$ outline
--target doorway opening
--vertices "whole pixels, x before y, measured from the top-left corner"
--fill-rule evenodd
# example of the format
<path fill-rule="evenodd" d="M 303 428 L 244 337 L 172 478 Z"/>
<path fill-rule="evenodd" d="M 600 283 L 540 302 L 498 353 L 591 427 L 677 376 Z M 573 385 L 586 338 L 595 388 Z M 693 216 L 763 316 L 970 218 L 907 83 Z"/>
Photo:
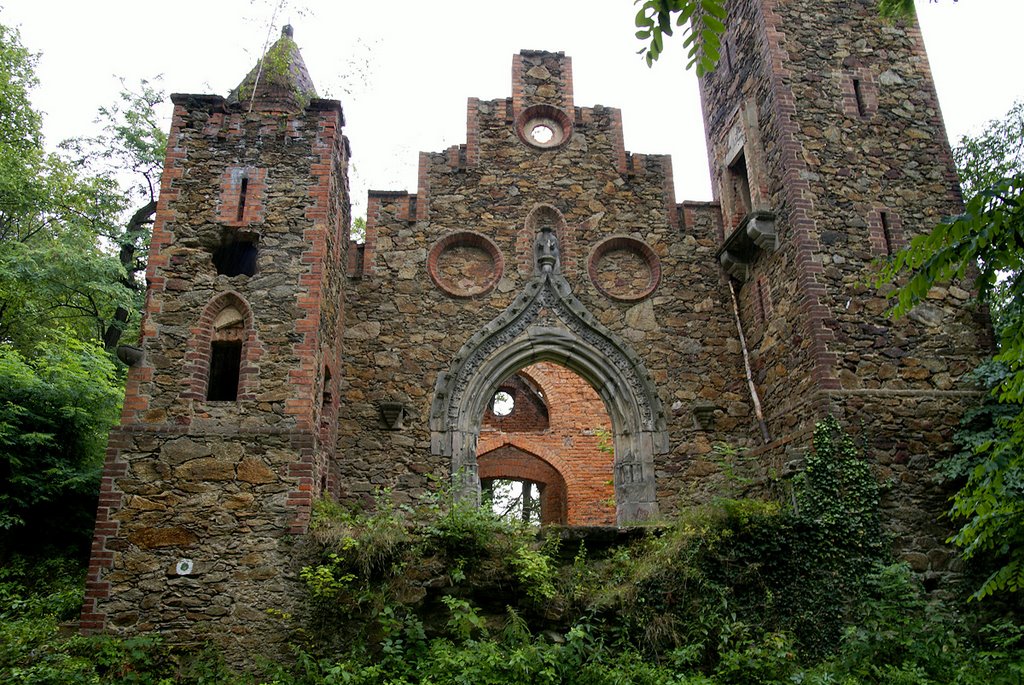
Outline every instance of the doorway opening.
<path fill-rule="evenodd" d="M 585 380 L 568 368 L 546 361 L 529 365 L 502 380 L 484 411 L 477 446 L 477 466 L 484 500 L 499 517 L 536 524 L 558 524 L 578 526 L 598 526 L 615 525 L 614 449 L 611 438 L 611 420 L 603 400 Z"/>

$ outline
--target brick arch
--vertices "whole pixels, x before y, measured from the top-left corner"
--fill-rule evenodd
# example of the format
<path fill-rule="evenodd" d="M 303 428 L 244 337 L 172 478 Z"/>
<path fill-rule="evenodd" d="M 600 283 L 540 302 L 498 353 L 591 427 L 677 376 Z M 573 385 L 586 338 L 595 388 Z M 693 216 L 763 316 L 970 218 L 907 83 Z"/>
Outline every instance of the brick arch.
<path fill-rule="evenodd" d="M 499 479 L 517 479 L 528 480 L 539 484 L 541 492 L 541 524 L 574 524 L 568 517 L 567 490 L 565 478 L 559 470 L 547 460 L 535 453 L 511 442 L 506 441 L 501 445 L 477 456 L 480 480 Z"/>
<path fill-rule="evenodd" d="M 512 412 L 506 416 L 499 416 L 493 412 L 493 402 L 488 403 L 482 424 L 488 428 L 508 432 L 531 431 L 542 431 L 550 428 L 549 408 L 548 404 L 538 391 L 537 385 L 524 376 L 522 371 L 508 378 L 498 385 L 497 391 L 507 393 L 514 402 Z"/>
<path fill-rule="evenodd" d="M 237 400 L 255 400 L 258 384 L 258 362 L 262 350 L 256 334 L 252 309 L 244 297 L 235 291 L 226 291 L 215 296 L 204 308 L 191 333 L 186 356 L 187 365 L 185 371 L 189 380 L 183 395 L 187 399 L 205 401 L 210 368 L 211 348 L 213 341 L 223 339 L 241 339 L 242 347 Z M 214 321 L 229 307 L 235 307 L 242 316 L 242 324 L 238 330 L 228 333 L 214 330 Z"/>

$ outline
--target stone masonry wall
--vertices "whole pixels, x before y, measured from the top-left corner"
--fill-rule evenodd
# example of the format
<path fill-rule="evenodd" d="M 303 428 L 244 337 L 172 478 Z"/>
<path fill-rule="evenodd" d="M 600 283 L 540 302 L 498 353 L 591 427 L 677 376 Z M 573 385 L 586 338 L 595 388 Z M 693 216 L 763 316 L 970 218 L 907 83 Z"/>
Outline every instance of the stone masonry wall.
<path fill-rule="evenodd" d="M 957 183 L 919 30 L 914 25 L 880 20 L 874 2 L 824 3 L 807 1 L 733 0 L 730 4 L 729 61 L 702 81 L 712 172 L 726 215 L 736 211 L 734 155 L 741 150 L 754 208 L 775 213 L 778 248 L 755 250 L 739 294 L 756 383 L 763 397 L 769 433 L 775 444 L 761 458 L 778 466 L 800 455 L 813 421 L 828 411 L 843 417 L 854 432 L 865 435 L 881 476 L 894 486 L 887 502 L 900 548 L 933 556 L 937 563 L 917 562 L 921 570 L 944 571 L 944 527 L 934 523 L 946 506 L 924 470 L 950 447 L 951 432 L 964 406 L 977 398 L 962 378 L 992 346 L 985 314 L 971 309 L 971 294 L 956 284 L 933 290 L 926 303 L 904 320 L 893 322 L 884 315 L 892 287 L 875 288 L 870 282 L 874 260 L 887 255 L 959 208 Z"/>
<path fill-rule="evenodd" d="M 714 257 L 719 231 L 713 207 L 695 205 L 682 209 L 675 203 L 668 157 L 628 154 L 623 148 L 619 110 L 602 107 L 553 110 L 567 101 L 568 59 L 560 54 L 522 52 L 513 74 L 530 74 L 531 83 L 513 82 L 513 93 L 529 85 L 543 94 L 539 110 L 525 94 L 516 115 L 513 100 L 469 101 L 467 145 L 421 156 L 418 193 L 371 192 L 361 276 L 354 279 L 347 293 L 343 384 L 339 420 L 340 495 L 367 499 L 376 488 L 392 487 L 396 498 L 412 498 L 429 488 L 428 473 L 447 480 L 452 465 L 443 457 L 430 457 L 428 415 L 436 378 L 449 369 L 458 349 L 475 333 L 507 307 L 534 271 L 533 246 L 539 221 L 553 221 L 559 239 L 561 272 L 590 313 L 634 348 L 653 378 L 664 406 L 671 409 L 669 451 L 656 462 L 659 504 L 664 512 L 709 494 L 719 469 L 706 458 L 715 439 L 745 445 L 754 428 L 744 386 L 741 359 L 727 291 Z M 590 263 L 597 248 L 609 238 L 622 238 L 634 254 L 654 254 L 643 259 L 654 286 L 649 293 L 603 291 L 590 279 Z M 444 262 L 444 249 L 462 244 L 487 251 L 495 270 L 457 289 L 446 288 L 430 275 L 434 264 Z M 533 116 L 560 129 L 565 139 L 553 148 L 529 144 L 523 129 Z M 402 430 L 387 430 L 380 413 L 381 402 L 401 402 L 407 409 Z M 694 419 L 693 407 L 707 401 L 718 407 L 715 433 L 704 432 Z"/>

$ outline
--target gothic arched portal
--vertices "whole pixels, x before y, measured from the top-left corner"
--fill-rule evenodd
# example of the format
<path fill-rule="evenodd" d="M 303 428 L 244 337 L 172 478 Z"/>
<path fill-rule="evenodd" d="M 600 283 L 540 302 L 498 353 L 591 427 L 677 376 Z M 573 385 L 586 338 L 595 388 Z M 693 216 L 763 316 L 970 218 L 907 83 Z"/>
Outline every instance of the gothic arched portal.
<path fill-rule="evenodd" d="M 640 358 L 619 337 L 599 323 L 573 295 L 559 268 L 558 241 L 550 226 L 543 225 L 535 241 L 535 273 L 511 305 L 466 342 L 455 357 L 448 372 L 437 379 L 430 420 L 432 453 L 451 458 L 453 483 L 459 495 L 479 501 L 480 485 L 476 460 L 478 436 L 485 410 L 501 382 L 524 367 L 543 360 L 557 363 L 576 373 L 595 389 L 604 402 L 611 419 L 615 457 L 614 472 L 617 523 L 621 525 L 646 520 L 656 515 L 654 456 L 669 449 L 665 417 L 653 383 Z"/>

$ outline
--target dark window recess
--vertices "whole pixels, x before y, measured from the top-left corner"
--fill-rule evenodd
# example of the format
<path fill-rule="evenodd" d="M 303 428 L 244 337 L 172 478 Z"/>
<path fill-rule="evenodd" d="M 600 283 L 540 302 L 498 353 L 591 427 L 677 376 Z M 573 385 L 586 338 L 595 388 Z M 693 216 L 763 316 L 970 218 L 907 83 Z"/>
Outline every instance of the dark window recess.
<path fill-rule="evenodd" d="M 242 345 L 241 341 L 214 341 L 211 345 L 211 349 L 207 401 L 233 401 L 237 400 L 240 369 Z"/>
<path fill-rule="evenodd" d="M 885 248 L 887 254 L 891 255 L 894 250 L 893 237 L 887 212 L 880 212 L 880 220 L 882 229 Z"/>
<path fill-rule="evenodd" d="M 759 279 L 755 285 L 756 294 L 757 296 L 758 313 L 761 322 L 767 324 L 768 310 L 763 284 Z"/>
<path fill-rule="evenodd" d="M 257 262 L 257 246 L 255 240 L 238 239 L 229 241 L 215 250 L 213 254 L 213 261 L 218 274 L 230 276 L 245 275 L 255 275 Z"/>
<path fill-rule="evenodd" d="M 866 116 L 867 112 L 866 105 L 860 79 L 858 78 L 854 78 L 852 79 L 854 94 L 858 115 L 862 117 Z"/>
<path fill-rule="evenodd" d="M 246 200 L 248 187 L 248 178 L 242 178 L 240 188 L 236 221 L 243 221 L 244 217 Z"/>
<path fill-rule="evenodd" d="M 737 221 L 752 211 L 752 199 L 746 164 L 745 155 L 741 153 L 728 168 L 728 174 L 732 189 L 734 204 L 734 214 Z"/>
<path fill-rule="evenodd" d="M 322 397 L 322 406 L 327 409 L 332 403 L 332 395 L 329 388 L 332 377 L 329 366 L 324 366 L 324 373 Z"/>

